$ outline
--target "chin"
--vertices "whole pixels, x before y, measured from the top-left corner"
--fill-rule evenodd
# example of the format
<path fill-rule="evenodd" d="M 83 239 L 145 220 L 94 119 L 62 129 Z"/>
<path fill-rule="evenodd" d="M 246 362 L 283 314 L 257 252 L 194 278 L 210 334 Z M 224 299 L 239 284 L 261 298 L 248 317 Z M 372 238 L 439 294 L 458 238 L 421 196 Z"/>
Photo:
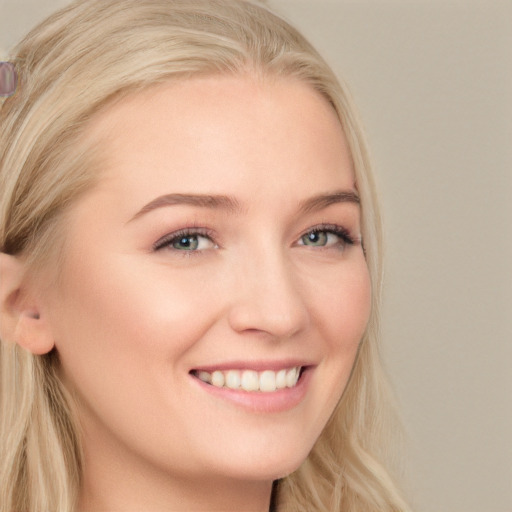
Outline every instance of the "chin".
<path fill-rule="evenodd" d="M 303 446 L 300 451 L 290 454 L 276 452 L 263 455 L 261 453 L 256 457 L 251 460 L 243 460 L 244 464 L 240 464 L 241 460 L 235 465 L 228 469 L 229 476 L 246 480 L 262 481 L 275 480 L 285 477 L 297 470 L 307 458 L 309 451 L 305 452 Z"/>

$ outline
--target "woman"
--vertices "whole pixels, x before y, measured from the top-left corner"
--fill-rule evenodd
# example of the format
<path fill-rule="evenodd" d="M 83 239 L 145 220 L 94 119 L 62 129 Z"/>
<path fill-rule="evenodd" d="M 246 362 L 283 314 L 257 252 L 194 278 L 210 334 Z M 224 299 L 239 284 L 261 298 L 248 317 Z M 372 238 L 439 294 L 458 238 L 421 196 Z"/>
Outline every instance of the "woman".
<path fill-rule="evenodd" d="M 297 31 L 260 4 L 237 0 L 87 0 L 71 4 L 32 31 L 16 50 L 19 90 L 3 104 L 0 115 L 1 202 L 0 239 L 2 372 L 0 492 L 0 511 L 165 511 L 169 510 L 384 511 L 408 510 L 388 471 L 390 411 L 376 343 L 380 274 L 380 229 L 374 189 L 362 133 L 347 95 L 323 60 Z"/>

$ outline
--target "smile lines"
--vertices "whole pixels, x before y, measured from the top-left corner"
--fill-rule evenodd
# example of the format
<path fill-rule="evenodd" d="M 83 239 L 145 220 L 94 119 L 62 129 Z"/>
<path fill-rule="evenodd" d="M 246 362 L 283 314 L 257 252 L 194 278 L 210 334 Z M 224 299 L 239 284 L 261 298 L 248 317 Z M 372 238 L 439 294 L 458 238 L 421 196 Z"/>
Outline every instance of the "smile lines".
<path fill-rule="evenodd" d="M 191 372 L 195 377 L 208 384 L 221 388 L 226 388 L 251 392 L 273 392 L 280 389 L 291 388 L 296 385 L 301 373 L 301 366 L 286 369 L 282 369 L 278 371 L 266 370 L 260 372 L 253 370 L 225 370 L 227 371 L 216 370 L 211 373 L 206 371 L 199 370 L 195 370 Z"/>

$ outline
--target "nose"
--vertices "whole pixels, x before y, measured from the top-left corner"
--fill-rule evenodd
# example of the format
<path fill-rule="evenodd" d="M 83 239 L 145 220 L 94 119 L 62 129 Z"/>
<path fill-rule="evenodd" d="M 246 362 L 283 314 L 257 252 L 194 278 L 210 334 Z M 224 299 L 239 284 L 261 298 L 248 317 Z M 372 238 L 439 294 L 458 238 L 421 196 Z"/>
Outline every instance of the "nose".
<path fill-rule="evenodd" d="M 266 333 L 277 339 L 282 339 L 291 337 L 305 328 L 309 321 L 309 314 L 304 295 L 305 290 L 301 288 L 293 269 L 293 265 L 283 255 L 272 253 L 265 255 L 253 253 L 251 257 L 246 257 L 242 263 L 236 268 L 232 290 L 232 301 L 228 316 L 231 328 L 238 332 L 251 331 L 257 331 Z"/>

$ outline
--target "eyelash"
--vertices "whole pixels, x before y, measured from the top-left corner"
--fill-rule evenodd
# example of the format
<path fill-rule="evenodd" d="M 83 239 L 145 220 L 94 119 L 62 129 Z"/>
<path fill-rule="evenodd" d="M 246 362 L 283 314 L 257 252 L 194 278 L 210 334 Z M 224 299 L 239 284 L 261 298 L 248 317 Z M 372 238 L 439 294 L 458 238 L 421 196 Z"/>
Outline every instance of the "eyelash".
<path fill-rule="evenodd" d="M 175 242 L 183 238 L 198 236 L 206 237 L 214 242 L 215 233 L 211 230 L 194 226 L 171 233 L 165 236 L 153 244 L 153 251 L 156 252 L 167 248 L 171 251 L 177 253 L 181 256 L 185 257 L 198 256 L 203 250 L 186 250 L 174 249 L 170 246 Z M 320 224 L 303 233 L 299 238 L 299 240 L 308 234 L 321 233 L 333 234 L 337 236 L 341 239 L 341 245 L 354 245 L 361 241 L 351 236 L 347 229 L 341 226 L 332 224 Z M 338 247 L 338 243 L 334 245 L 317 247 L 318 250 L 326 250 Z"/>

